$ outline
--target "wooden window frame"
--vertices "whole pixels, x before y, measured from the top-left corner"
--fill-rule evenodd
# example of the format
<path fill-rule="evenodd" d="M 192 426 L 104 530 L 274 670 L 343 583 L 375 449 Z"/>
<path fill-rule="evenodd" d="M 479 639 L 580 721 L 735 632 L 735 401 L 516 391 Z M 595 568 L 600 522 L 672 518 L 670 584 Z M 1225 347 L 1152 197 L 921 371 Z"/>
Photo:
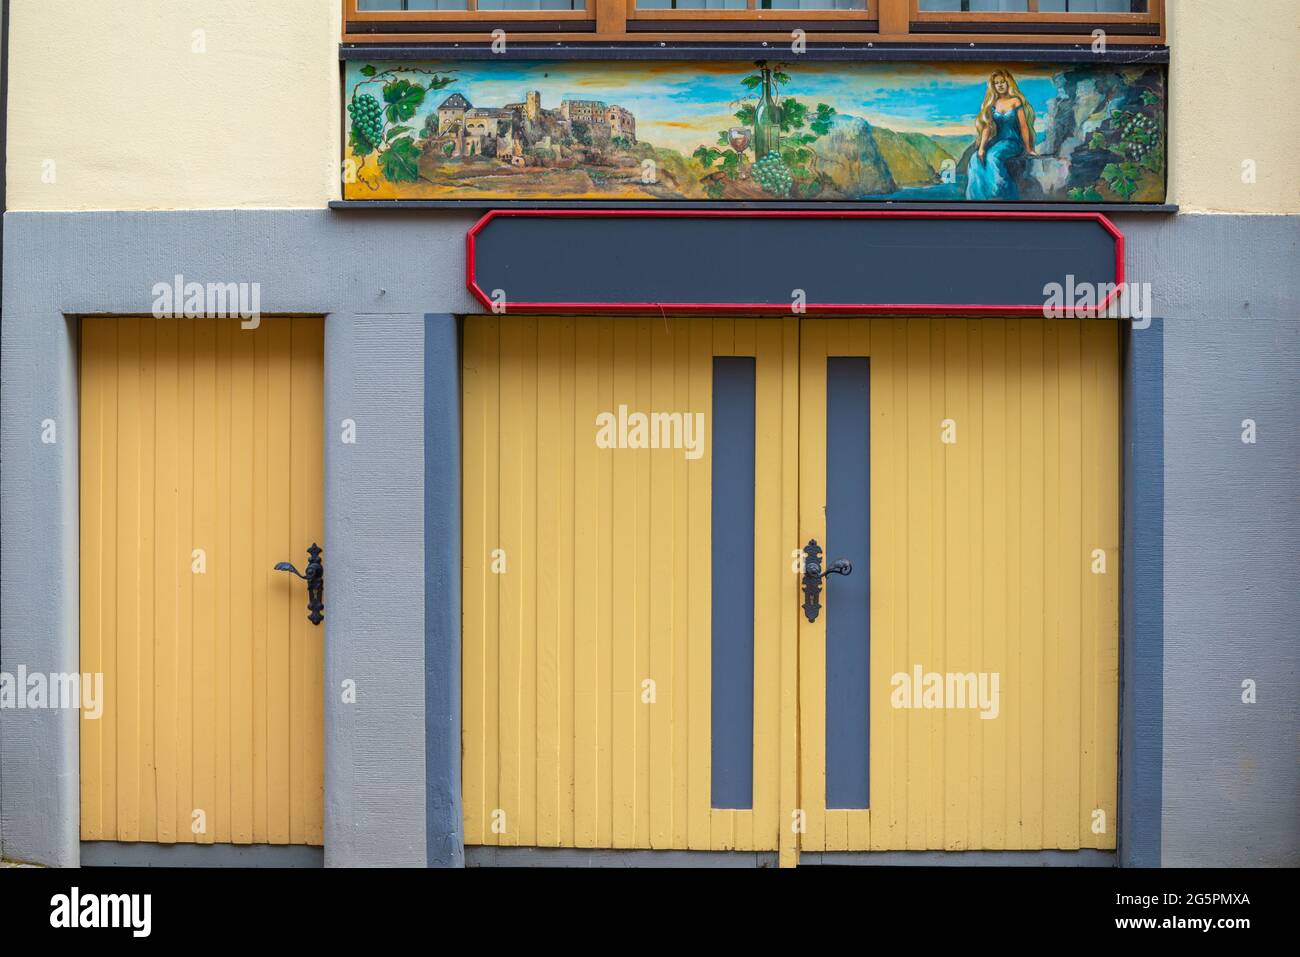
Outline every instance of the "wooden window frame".
<path fill-rule="evenodd" d="M 586 9 L 578 11 L 538 11 L 476 10 L 477 0 L 468 0 L 471 9 L 460 11 L 358 11 L 358 0 L 343 0 L 343 43 L 374 45 L 491 41 L 493 29 L 514 30 L 520 40 L 569 42 L 672 41 L 755 41 L 787 36 L 796 26 L 805 30 L 808 42 L 967 44 L 1092 44 L 1094 29 L 1107 30 L 1107 42 L 1112 45 L 1163 45 L 1166 41 L 1165 0 L 1149 0 L 1149 13 L 1037 13 L 1038 0 L 1030 0 L 1030 12 L 920 12 L 918 0 L 868 0 L 866 10 L 762 10 L 751 0 L 746 10 L 637 10 L 635 0 L 586 0 Z M 378 32 L 378 24 L 410 24 L 399 31 Z"/>
<path fill-rule="evenodd" d="M 1148 0 L 1148 13 L 1108 13 L 1039 11 L 1039 0 L 1027 0 L 1028 11 L 990 11 L 968 12 L 924 11 L 920 9 L 921 0 L 910 0 L 910 33 L 931 37 L 938 25 L 957 27 L 968 24 L 973 29 L 1001 26 L 1017 29 L 1049 24 L 1055 28 L 1051 32 L 1027 30 L 1039 41 L 1049 37 L 1086 35 L 1090 42 L 1093 29 L 1121 26 L 1154 28 L 1159 32 L 1139 34 L 1137 40 L 1122 36 L 1108 36 L 1108 42 L 1165 42 L 1164 14 L 1165 0 Z M 1077 34 L 1070 34 L 1063 28 L 1076 25 L 1080 28 Z M 953 32 L 946 29 L 942 33 Z"/>

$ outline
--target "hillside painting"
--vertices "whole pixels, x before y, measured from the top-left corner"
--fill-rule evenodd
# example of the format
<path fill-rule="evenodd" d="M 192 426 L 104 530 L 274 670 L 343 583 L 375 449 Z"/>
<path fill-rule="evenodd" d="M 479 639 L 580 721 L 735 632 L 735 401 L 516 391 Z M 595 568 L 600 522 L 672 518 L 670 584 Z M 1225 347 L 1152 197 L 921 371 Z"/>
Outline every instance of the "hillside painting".
<path fill-rule="evenodd" d="M 1165 77 L 1162 67 L 1043 64 L 727 63 L 385 62 L 348 62 L 345 93 L 344 198 L 351 200 L 553 200 L 847 202 L 888 200 L 1119 203 L 1162 203 L 1165 197 Z"/>

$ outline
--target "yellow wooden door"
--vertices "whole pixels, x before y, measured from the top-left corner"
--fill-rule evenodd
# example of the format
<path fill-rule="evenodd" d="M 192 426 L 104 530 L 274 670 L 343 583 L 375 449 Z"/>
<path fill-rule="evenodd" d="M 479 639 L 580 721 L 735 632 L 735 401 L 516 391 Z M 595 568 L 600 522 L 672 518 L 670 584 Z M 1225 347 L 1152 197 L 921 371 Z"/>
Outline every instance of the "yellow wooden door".
<path fill-rule="evenodd" d="M 171 843 L 323 843 L 323 626 L 308 623 L 304 583 L 272 567 L 286 560 L 303 569 L 308 545 L 323 542 L 323 321 L 317 318 L 265 319 L 257 330 L 242 329 L 237 319 L 87 318 L 81 323 L 81 667 L 105 675 L 103 716 L 81 720 L 82 839 Z"/>
<path fill-rule="evenodd" d="M 787 822 L 795 804 L 796 633 L 789 551 L 796 533 L 797 327 L 796 321 L 490 317 L 467 317 L 464 332 L 463 790 L 467 844 L 600 848 L 781 849 L 792 862 L 795 840 Z M 711 570 L 712 566 L 713 372 L 718 357 L 753 356 L 753 630 L 752 799 L 749 807 L 720 806 L 711 791 Z M 676 447 L 601 446 L 597 416 L 620 411 L 700 415 L 707 429 L 697 455 Z"/>
<path fill-rule="evenodd" d="M 464 336 L 464 799 L 467 844 L 532 846 L 779 850 L 782 864 L 796 863 L 799 851 L 1115 847 L 1119 544 L 1119 371 L 1117 323 L 1026 320 L 748 320 L 470 317 Z M 717 617 L 714 520 L 722 507 L 713 453 L 728 437 L 710 432 L 698 459 L 669 448 L 601 448 L 597 417 L 618 410 L 686 410 L 725 424 L 714 404 L 720 358 L 727 356 L 753 356 L 752 609 L 731 604 Z M 752 613 L 752 803 L 719 796 L 712 766 L 719 735 L 712 640 L 730 613 L 745 619 Z M 855 564 L 854 578 L 828 577 L 815 623 L 802 614 L 797 554 L 811 538 Z M 863 555 L 835 552 L 846 539 L 843 507 L 828 512 L 828 461 L 843 495 L 861 504 Z M 827 407 L 837 361 L 861 359 L 839 371 L 860 381 Z M 836 661 L 845 648 L 860 655 L 861 684 Z M 847 597 L 855 588 L 862 624 L 845 630 Z M 901 675 L 919 690 L 899 701 Z M 941 695 L 926 694 L 932 676 L 939 676 Z M 845 437 L 862 455 L 841 456 Z M 839 632 L 828 660 L 828 628 Z"/>
<path fill-rule="evenodd" d="M 800 617 L 800 803 L 807 819 L 799 844 L 804 851 L 1115 848 L 1117 758 L 1120 434 L 1120 377 L 1117 322 L 1087 321 L 907 319 L 894 321 L 806 320 L 800 327 L 800 539 L 828 543 L 827 559 L 853 560 L 855 575 L 869 575 L 869 628 L 844 640 L 868 642 L 869 694 L 856 724 L 828 705 L 827 634 L 836 621 L 836 595 L 847 580 L 829 575 L 817 622 Z M 828 453 L 869 429 L 869 554 L 838 554 L 834 506 L 828 509 Z M 836 802 L 827 761 L 828 719 L 858 734 L 865 719 L 869 733 L 866 798 Z M 839 357 L 867 357 L 870 402 L 858 411 L 840 409 L 836 426 L 828 431 L 828 370 Z"/>

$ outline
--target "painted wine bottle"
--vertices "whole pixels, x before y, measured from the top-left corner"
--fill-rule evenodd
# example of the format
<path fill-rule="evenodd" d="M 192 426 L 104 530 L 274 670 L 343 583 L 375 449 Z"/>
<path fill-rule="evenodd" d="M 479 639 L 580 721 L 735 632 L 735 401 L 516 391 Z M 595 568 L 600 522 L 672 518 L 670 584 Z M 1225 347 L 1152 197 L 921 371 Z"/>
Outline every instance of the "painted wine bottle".
<path fill-rule="evenodd" d="M 779 109 L 772 95 L 772 71 L 768 66 L 762 66 L 762 96 L 756 108 L 754 145 L 756 159 L 761 159 L 770 152 L 779 155 L 779 138 L 780 130 Z"/>

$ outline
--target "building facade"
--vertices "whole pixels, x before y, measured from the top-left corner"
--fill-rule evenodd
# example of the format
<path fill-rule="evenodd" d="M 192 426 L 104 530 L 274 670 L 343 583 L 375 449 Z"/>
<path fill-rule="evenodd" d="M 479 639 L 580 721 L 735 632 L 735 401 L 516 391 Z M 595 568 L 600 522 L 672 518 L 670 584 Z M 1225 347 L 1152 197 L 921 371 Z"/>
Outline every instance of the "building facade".
<path fill-rule="evenodd" d="M 1299 147 L 1298 13 L 1287 0 L 973 3 L 871 0 L 849 9 L 687 11 L 603 0 L 561 11 L 415 11 L 363 0 L 94 5 L 13 0 L 7 21 L 0 569 L 0 857 L 51 865 L 139 863 L 362 866 L 655 863 L 768 866 L 831 862 L 1283 867 L 1300 861 L 1295 812 L 1297 461 L 1300 200 L 1291 156 Z M 72 63 L 105 83 L 49 84 L 49 63 Z"/>

